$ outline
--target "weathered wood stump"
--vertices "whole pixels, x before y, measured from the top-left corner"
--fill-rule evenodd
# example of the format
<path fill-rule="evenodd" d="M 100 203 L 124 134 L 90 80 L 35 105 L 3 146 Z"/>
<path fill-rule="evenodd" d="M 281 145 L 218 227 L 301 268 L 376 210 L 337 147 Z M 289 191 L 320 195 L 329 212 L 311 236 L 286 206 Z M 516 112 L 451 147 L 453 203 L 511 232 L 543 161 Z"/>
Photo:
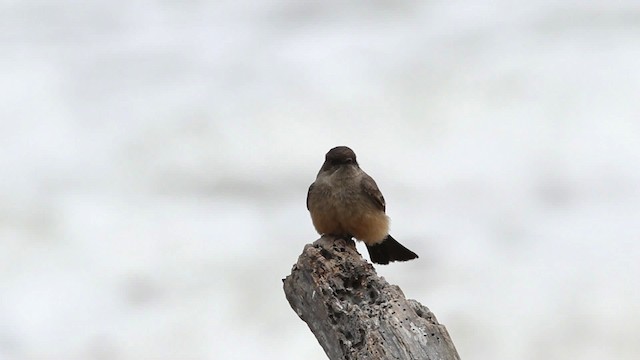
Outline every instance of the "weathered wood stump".
<path fill-rule="evenodd" d="M 407 300 L 399 287 L 388 283 L 376 274 L 375 269 L 357 252 L 354 241 L 324 235 L 312 244 L 306 245 L 290 275 L 283 280 L 287 299 L 300 318 L 305 321 L 331 360 L 345 359 L 460 359 L 444 325 L 439 324 L 429 309 L 414 300 Z"/>

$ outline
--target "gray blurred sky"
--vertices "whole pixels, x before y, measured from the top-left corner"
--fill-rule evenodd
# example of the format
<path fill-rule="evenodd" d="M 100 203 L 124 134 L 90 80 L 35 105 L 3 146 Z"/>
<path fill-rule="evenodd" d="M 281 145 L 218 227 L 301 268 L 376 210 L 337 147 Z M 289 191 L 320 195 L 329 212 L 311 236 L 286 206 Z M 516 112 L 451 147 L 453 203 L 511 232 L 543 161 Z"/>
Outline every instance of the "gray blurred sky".
<path fill-rule="evenodd" d="M 317 238 L 304 205 L 306 193 L 329 147 L 349 144 L 386 195 L 394 236 L 422 256 L 418 261 L 379 267 L 379 273 L 432 310 L 447 327 L 463 359 L 638 358 L 640 243 L 640 66 L 640 6 L 636 1 L 494 2 L 464 1 L 260 1 L 248 2 L 7 1 L 0 3 L 0 142 L 0 359 L 324 359 L 321 347 L 287 304 L 280 284 L 305 244 Z"/>

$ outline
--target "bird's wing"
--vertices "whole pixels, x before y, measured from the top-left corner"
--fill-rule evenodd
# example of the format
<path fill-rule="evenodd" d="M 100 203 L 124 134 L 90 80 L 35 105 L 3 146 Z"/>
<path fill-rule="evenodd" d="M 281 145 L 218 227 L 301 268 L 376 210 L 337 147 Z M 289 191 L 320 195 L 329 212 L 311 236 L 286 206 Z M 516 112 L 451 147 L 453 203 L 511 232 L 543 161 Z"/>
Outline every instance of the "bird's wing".
<path fill-rule="evenodd" d="M 314 186 L 314 183 L 312 183 L 309 188 L 308 191 L 306 201 L 306 205 L 308 210 L 310 210 L 309 207 L 309 197 L 312 190 Z"/>
<path fill-rule="evenodd" d="M 387 210 L 384 198 L 382 194 L 374 180 L 370 176 L 365 174 L 362 179 L 361 184 L 362 189 L 365 193 L 373 202 L 377 207 L 383 211 Z"/>

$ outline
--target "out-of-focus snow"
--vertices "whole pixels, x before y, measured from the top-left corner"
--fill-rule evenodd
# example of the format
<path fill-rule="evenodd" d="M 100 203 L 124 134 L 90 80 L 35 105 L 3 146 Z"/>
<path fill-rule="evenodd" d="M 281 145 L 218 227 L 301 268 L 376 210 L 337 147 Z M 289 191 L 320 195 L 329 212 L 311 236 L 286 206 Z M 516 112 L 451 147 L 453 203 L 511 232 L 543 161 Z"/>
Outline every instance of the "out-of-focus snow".
<path fill-rule="evenodd" d="M 603 358 L 636 359 L 640 349 L 637 335 L 640 324 L 640 66 L 640 8 L 632 0 L 615 2 L 508 2 L 493 4 L 472 1 L 412 2 L 231 2 L 5 2 L 0 5 L 0 144 L 0 359 L 324 359 L 323 350 L 286 302 L 280 285 L 305 244 L 317 238 L 304 205 L 306 191 L 330 147 L 349 144 L 357 153 L 362 167 L 375 178 L 386 196 L 394 236 L 422 256 L 416 261 L 377 267 L 381 275 L 430 308 L 448 328 L 462 358 L 489 359 Z"/>

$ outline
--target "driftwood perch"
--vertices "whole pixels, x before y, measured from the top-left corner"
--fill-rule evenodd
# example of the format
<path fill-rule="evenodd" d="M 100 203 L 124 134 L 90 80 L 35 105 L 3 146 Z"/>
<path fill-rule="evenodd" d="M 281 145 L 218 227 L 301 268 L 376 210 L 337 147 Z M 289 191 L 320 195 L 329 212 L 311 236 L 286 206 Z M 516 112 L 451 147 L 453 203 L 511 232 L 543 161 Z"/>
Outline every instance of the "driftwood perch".
<path fill-rule="evenodd" d="M 429 309 L 414 300 L 407 300 L 399 287 L 388 283 L 377 275 L 372 265 L 365 261 L 357 251 L 353 241 L 324 235 L 312 244 L 306 245 L 290 275 L 283 280 L 285 294 L 292 308 L 309 327 L 330 359 L 416 359 L 447 360 L 460 359 L 444 325 L 439 324 Z"/>

